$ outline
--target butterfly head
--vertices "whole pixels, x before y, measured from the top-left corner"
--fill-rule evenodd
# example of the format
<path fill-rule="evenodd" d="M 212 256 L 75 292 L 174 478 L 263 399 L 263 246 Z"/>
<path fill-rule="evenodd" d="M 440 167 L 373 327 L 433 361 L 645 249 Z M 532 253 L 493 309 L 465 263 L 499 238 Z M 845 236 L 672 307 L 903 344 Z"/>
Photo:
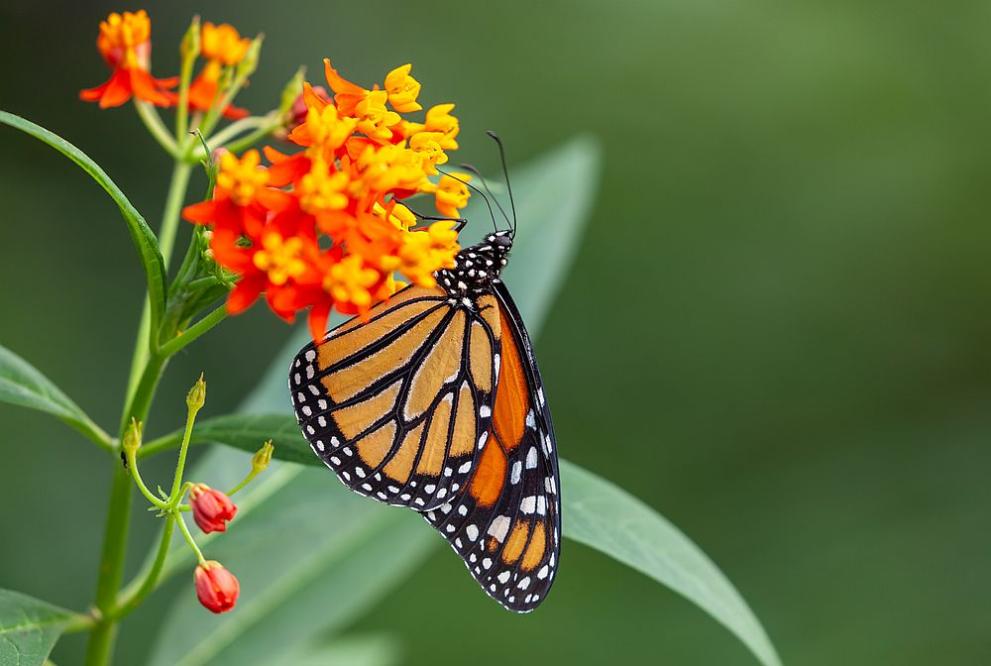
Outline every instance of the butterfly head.
<path fill-rule="evenodd" d="M 509 230 L 502 230 L 487 235 L 483 241 L 475 245 L 464 248 L 456 255 L 454 268 L 439 270 L 436 275 L 438 282 L 451 297 L 462 297 L 488 291 L 494 281 L 498 280 L 502 270 L 508 262 L 508 256 L 513 244 L 513 232 Z"/>

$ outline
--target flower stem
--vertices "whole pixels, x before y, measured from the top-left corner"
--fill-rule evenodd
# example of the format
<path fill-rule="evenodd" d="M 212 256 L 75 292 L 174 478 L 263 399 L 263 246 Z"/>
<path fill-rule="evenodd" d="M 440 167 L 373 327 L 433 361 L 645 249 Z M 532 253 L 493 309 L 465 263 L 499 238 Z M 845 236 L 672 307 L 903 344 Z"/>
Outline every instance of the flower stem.
<path fill-rule="evenodd" d="M 197 411 L 193 409 L 188 409 L 187 418 L 184 432 L 180 447 L 173 484 L 168 502 L 172 505 L 177 505 L 181 494 L 183 474 Z"/>
<path fill-rule="evenodd" d="M 122 591 L 120 601 L 114 611 L 114 619 L 119 619 L 134 610 L 155 588 L 166 561 L 170 548 L 176 520 L 176 516 L 169 514 L 166 519 L 158 549 L 154 560 L 146 572 L 143 572 Z"/>
<path fill-rule="evenodd" d="M 114 455 L 102 554 L 99 569 L 95 603 L 99 616 L 90 634 L 85 661 L 86 666 L 105 666 L 110 663 L 117 632 L 117 622 L 114 616 L 117 594 L 122 581 L 133 494 L 131 475 Z M 165 359 L 150 354 L 158 331 L 150 331 L 150 308 L 146 298 L 134 352 L 125 403 L 121 419 L 119 441 L 123 441 L 123 436 L 132 418 L 145 422 L 155 390 L 165 366 Z M 184 200 L 192 168 L 180 160 L 176 160 L 159 235 L 160 250 L 167 266 L 172 251 L 182 204 Z"/>
<path fill-rule="evenodd" d="M 175 140 L 173 139 L 158 113 L 150 103 L 135 99 L 134 103 L 139 116 L 151 134 L 167 153 L 174 157 L 178 157 L 179 153 Z"/>
<path fill-rule="evenodd" d="M 199 564 L 204 564 L 206 560 L 203 554 L 189 530 L 182 515 L 177 513 L 176 520 L 178 525 L 183 536 L 190 548 L 194 552 Z"/>
<path fill-rule="evenodd" d="M 135 451 L 129 451 L 126 456 L 127 460 L 128 468 L 135 483 L 142 494 L 151 504 L 159 509 L 166 509 L 170 505 L 158 497 L 151 491 L 147 487 L 138 469 Z"/>
<path fill-rule="evenodd" d="M 203 317 L 181 334 L 165 343 L 161 346 L 159 351 L 160 355 L 167 357 L 173 355 L 223 321 L 228 316 L 226 305 L 221 305 Z"/>
<path fill-rule="evenodd" d="M 163 214 L 163 218 L 159 234 L 159 248 L 167 269 L 173 248 L 182 206 L 185 198 L 193 167 L 177 159 L 175 164 Z M 150 306 L 146 298 L 138 335 L 138 340 L 133 355 L 126 400 L 130 401 L 146 365 L 151 350 L 157 347 L 157 330 L 153 340 L 150 329 Z"/>

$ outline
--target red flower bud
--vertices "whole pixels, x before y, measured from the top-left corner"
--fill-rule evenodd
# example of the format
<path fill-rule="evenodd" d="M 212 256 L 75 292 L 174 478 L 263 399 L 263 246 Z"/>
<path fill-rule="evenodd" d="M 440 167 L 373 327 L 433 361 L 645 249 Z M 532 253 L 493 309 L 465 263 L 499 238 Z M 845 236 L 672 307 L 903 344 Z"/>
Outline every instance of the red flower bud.
<path fill-rule="evenodd" d="M 304 96 L 301 92 L 296 98 L 290 108 L 288 125 L 287 129 L 291 130 L 305 122 L 308 114 L 308 108 L 304 100 Z M 312 87 L 312 91 L 318 97 L 329 103 L 333 102 L 331 97 L 325 87 L 317 85 Z"/>
<path fill-rule="evenodd" d="M 214 613 L 222 613 L 231 610 L 235 605 L 239 592 L 239 583 L 236 577 L 232 574 L 217 561 L 208 561 L 196 567 L 194 575 L 195 586 L 198 599 L 203 606 Z"/>
<path fill-rule="evenodd" d="M 227 528 L 227 523 L 235 517 L 237 508 L 227 495 L 204 484 L 195 484 L 190 491 L 190 498 L 195 522 L 204 533 L 217 532 L 225 532 Z"/>

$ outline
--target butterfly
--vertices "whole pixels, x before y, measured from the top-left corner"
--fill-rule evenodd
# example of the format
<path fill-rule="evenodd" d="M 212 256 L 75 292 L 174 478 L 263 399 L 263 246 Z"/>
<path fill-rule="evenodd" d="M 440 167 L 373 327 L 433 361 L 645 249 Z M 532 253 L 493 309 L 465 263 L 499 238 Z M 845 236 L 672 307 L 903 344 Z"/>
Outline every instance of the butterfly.
<path fill-rule="evenodd" d="M 436 271 L 436 287 L 407 286 L 384 303 L 330 331 L 323 340 L 306 345 L 291 363 L 289 385 L 298 423 L 312 449 L 349 489 L 388 504 L 406 507 L 420 513 L 446 539 L 484 591 L 509 610 L 529 613 L 547 596 L 559 564 L 561 533 L 560 479 L 554 431 L 532 345 L 521 316 L 500 276 L 513 245 L 515 227 L 488 234 L 481 243 L 460 250 L 453 268 Z"/>

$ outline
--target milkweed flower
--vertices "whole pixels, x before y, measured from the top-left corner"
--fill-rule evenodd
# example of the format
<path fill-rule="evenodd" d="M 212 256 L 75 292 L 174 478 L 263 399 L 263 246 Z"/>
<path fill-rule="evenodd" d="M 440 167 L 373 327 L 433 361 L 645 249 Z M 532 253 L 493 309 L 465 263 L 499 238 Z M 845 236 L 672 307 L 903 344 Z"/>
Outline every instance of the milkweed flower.
<path fill-rule="evenodd" d="M 219 532 L 225 532 L 227 528 L 227 523 L 235 518 L 237 511 L 237 507 L 226 494 L 201 483 L 193 485 L 189 492 L 190 501 L 195 522 L 204 533 Z"/>
<path fill-rule="evenodd" d="M 175 96 L 168 90 L 178 84 L 178 78 L 156 79 L 149 72 L 151 47 L 151 22 L 145 10 L 136 12 L 112 13 L 100 25 L 97 48 L 112 71 L 110 79 L 99 86 L 81 91 L 80 96 L 81 100 L 98 102 L 101 108 L 121 106 L 133 97 L 160 106 L 169 106 L 175 102 Z"/>
<path fill-rule="evenodd" d="M 191 108 L 203 111 L 210 109 L 223 92 L 221 88 L 221 79 L 225 68 L 234 67 L 243 61 L 251 46 L 251 40 L 240 35 L 236 28 L 228 24 L 217 25 L 206 21 L 201 28 L 200 45 L 200 54 L 207 62 L 189 88 L 189 104 Z M 222 114 L 229 119 L 238 119 L 248 116 L 248 110 L 231 105 L 227 105 Z"/>
<path fill-rule="evenodd" d="M 237 277 L 226 306 L 231 314 L 243 311 L 263 295 L 274 314 L 291 322 L 299 311 L 307 310 L 313 339 L 322 338 L 330 311 L 362 315 L 408 283 L 432 287 L 435 270 L 452 267 L 459 248 L 454 221 L 442 220 L 418 225 L 420 217 L 412 200 L 421 194 L 431 198 L 441 216 L 455 218 L 468 202 L 468 190 L 462 181 L 439 174 L 437 167 L 447 162 L 460 126 L 450 103 L 431 107 L 420 121 L 404 115 L 423 110 L 418 100 L 421 87 L 406 64 L 387 73 L 383 86 L 364 87 L 348 81 L 325 59 L 326 89 L 306 83 L 294 104 L 287 139 L 297 150 L 286 154 L 267 146 L 264 150 L 267 166 L 255 150 L 238 157 L 228 153 L 221 156 L 213 199 L 186 207 L 185 219 L 212 227 L 211 248 L 216 262 Z"/>
<path fill-rule="evenodd" d="M 197 597 L 202 606 L 217 614 L 226 612 L 234 608 L 239 594 L 240 588 L 238 579 L 218 562 L 211 560 L 198 565 L 194 573 L 194 581 Z"/>

